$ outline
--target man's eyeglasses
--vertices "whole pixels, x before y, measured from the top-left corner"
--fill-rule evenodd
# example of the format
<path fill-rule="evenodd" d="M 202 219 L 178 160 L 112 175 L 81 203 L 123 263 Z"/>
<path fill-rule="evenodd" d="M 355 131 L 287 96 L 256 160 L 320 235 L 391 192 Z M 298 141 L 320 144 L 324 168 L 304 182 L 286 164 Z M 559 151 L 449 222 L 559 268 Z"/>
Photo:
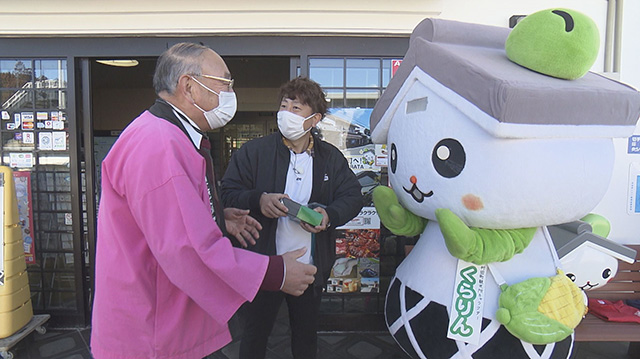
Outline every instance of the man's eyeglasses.
<path fill-rule="evenodd" d="M 209 75 L 201 74 L 195 74 L 193 75 L 202 77 L 216 80 L 221 81 L 228 85 L 229 90 L 232 90 L 233 88 L 234 83 L 234 79 L 229 79 L 221 77 Z"/>

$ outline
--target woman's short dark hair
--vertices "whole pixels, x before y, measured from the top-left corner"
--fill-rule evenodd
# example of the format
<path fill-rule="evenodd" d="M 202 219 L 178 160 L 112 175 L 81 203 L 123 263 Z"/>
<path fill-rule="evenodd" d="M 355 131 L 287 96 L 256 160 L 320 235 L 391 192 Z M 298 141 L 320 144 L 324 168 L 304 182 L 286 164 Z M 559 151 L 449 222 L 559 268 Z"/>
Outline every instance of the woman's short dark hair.
<path fill-rule="evenodd" d="M 311 107 L 314 113 L 319 113 L 324 117 L 327 111 L 328 106 L 324 92 L 318 83 L 306 77 L 298 77 L 282 85 L 280 89 L 280 100 L 287 98 L 293 100 L 297 100 Z"/>

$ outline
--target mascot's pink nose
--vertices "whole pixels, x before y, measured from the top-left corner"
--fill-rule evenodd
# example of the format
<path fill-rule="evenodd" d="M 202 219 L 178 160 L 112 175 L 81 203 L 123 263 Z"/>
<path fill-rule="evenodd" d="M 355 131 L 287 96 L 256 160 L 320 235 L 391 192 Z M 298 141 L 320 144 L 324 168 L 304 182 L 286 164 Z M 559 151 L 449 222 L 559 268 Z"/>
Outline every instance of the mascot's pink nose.
<path fill-rule="evenodd" d="M 412 176 L 411 175 L 410 180 L 412 184 L 416 184 L 417 180 L 418 179 L 414 176 Z"/>

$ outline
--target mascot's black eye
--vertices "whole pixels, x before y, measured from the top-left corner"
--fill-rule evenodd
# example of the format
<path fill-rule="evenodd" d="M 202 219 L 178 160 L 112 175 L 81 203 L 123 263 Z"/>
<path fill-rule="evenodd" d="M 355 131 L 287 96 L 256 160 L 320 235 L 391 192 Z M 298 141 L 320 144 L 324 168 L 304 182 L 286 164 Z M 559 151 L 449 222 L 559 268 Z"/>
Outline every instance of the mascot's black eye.
<path fill-rule="evenodd" d="M 435 169 L 440 175 L 446 178 L 452 178 L 458 176 L 464 168 L 466 160 L 466 155 L 463 146 L 455 139 L 447 138 L 449 139 L 444 139 L 437 143 L 432 154 L 432 161 Z"/>
<path fill-rule="evenodd" d="M 605 279 L 609 279 L 607 278 L 611 277 L 611 272 L 612 272 L 610 268 L 608 268 L 604 270 L 602 274 L 602 278 Z"/>
<path fill-rule="evenodd" d="M 392 143 L 391 148 L 391 172 L 395 174 L 397 167 L 397 149 L 394 143 Z"/>
<path fill-rule="evenodd" d="M 566 273 L 566 275 L 571 281 L 575 282 L 576 278 L 576 276 L 572 273 Z"/>

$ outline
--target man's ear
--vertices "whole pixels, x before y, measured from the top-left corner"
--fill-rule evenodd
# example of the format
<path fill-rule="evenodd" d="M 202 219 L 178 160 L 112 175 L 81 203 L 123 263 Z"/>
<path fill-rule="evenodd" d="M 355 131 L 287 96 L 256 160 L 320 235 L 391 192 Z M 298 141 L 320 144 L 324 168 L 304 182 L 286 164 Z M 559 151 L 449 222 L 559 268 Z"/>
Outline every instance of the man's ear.
<path fill-rule="evenodd" d="M 189 76 L 185 75 L 182 75 L 179 79 L 177 84 L 176 87 L 176 93 L 187 99 L 193 103 L 194 99 L 192 93 L 192 82 L 188 80 L 190 80 Z"/>
<path fill-rule="evenodd" d="M 323 115 L 319 113 L 315 113 L 313 117 L 313 123 L 312 127 L 316 127 L 317 124 L 323 119 Z"/>

